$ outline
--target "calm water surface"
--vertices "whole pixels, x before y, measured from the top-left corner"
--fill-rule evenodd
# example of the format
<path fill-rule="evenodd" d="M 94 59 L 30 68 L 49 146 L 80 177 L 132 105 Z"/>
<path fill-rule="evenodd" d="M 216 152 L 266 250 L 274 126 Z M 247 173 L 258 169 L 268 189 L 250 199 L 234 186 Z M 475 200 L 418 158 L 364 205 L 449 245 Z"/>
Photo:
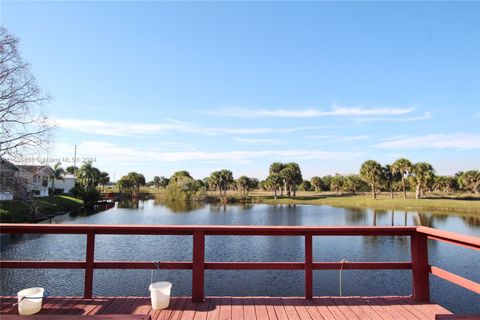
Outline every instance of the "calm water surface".
<path fill-rule="evenodd" d="M 387 226 L 422 225 L 472 235 L 480 236 L 480 220 L 474 217 L 414 212 L 335 208 L 327 206 L 219 205 L 166 205 L 151 200 L 134 203 L 117 203 L 114 209 L 92 214 L 70 214 L 56 217 L 51 223 L 106 224 L 179 224 L 244 225 L 367 226 Z M 225 271 L 207 270 L 205 278 L 206 295 L 235 295 L 302 296 L 304 292 L 304 271 Z M 144 236 L 96 235 L 95 260 L 166 261 L 190 261 L 192 256 L 192 236 Z M 304 261 L 304 237 L 261 237 L 211 236 L 206 238 L 206 261 Z M 410 242 L 408 237 L 314 237 L 314 261 L 410 261 Z M 1 260 L 83 260 L 85 256 L 85 235 L 3 235 L 1 239 Z M 1 295 L 11 295 L 23 288 L 34 286 L 46 287 L 51 295 L 83 295 L 83 270 L 41 270 L 1 269 Z M 342 295 L 411 295 L 411 272 L 404 270 L 382 271 L 357 271 L 345 269 L 342 275 Z M 96 270 L 94 276 L 94 295 L 148 295 L 148 286 L 150 282 L 150 270 Z M 430 263 L 480 283 L 480 256 L 477 251 L 430 240 L 429 247 Z M 432 300 L 458 313 L 480 313 L 480 296 L 435 277 L 430 276 Z M 164 270 L 155 272 L 155 280 L 165 280 L 173 283 L 173 295 L 191 295 L 191 270 Z M 339 295 L 339 271 L 314 271 L 314 295 Z"/>

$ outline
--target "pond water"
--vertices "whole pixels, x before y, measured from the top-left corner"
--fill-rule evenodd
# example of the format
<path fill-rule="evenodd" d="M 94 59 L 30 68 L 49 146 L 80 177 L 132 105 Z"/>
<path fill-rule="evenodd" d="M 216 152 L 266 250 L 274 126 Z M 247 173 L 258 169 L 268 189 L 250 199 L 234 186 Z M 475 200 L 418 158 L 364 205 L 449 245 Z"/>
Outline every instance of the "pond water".
<path fill-rule="evenodd" d="M 479 217 L 413 212 L 338 208 L 326 206 L 292 205 L 242 205 L 164 204 L 151 200 L 138 202 L 116 203 L 115 207 L 102 212 L 69 214 L 54 218 L 51 223 L 108 224 L 159 224 L 262 225 L 351 226 L 405 226 L 420 225 L 472 235 L 480 236 L 480 221 Z M 206 270 L 205 289 L 207 295 L 268 296 L 304 296 L 304 271 L 228 271 Z M 95 260 L 166 261 L 192 261 L 192 236 L 154 236 L 96 235 Z M 206 261 L 304 261 L 304 237 L 272 237 L 206 236 Z M 313 237 L 314 261 L 410 261 L 410 242 L 408 237 L 358 237 Z M 85 256 L 85 235 L 1 235 L 1 260 L 83 260 Z M 1 295 L 11 295 L 23 288 L 34 286 L 46 287 L 51 295 L 83 295 L 84 270 L 14 269 L 1 269 Z M 408 295 L 412 293 L 411 274 L 408 270 L 351 270 L 347 267 L 342 273 L 342 295 Z M 95 270 L 94 275 L 94 295 L 148 295 L 148 286 L 150 282 L 150 270 Z M 430 263 L 480 283 L 480 254 L 473 250 L 436 241 L 429 241 Z M 480 296 L 436 277 L 430 276 L 432 300 L 458 313 L 480 313 Z M 154 277 L 156 281 L 165 280 L 173 283 L 172 295 L 191 295 L 191 270 L 162 270 L 155 272 Z M 314 271 L 314 295 L 340 295 L 339 271 Z"/>

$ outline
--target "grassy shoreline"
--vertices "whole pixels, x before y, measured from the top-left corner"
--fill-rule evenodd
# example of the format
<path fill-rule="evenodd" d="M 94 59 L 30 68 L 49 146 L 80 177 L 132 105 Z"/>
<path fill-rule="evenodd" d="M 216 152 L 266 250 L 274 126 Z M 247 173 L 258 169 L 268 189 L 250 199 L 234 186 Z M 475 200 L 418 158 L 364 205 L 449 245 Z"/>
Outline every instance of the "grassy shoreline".
<path fill-rule="evenodd" d="M 271 192 L 258 191 L 254 191 L 245 196 L 235 191 L 229 191 L 227 194 L 227 202 L 244 202 L 264 204 L 287 204 L 326 205 L 347 208 L 367 208 L 383 210 L 427 211 L 447 213 L 464 213 L 480 215 L 480 196 L 472 194 L 457 194 L 453 195 L 429 194 L 424 198 L 420 199 L 415 199 L 414 193 L 407 193 L 407 199 L 403 199 L 403 194 L 399 193 L 394 193 L 394 200 L 389 193 L 382 193 L 378 195 L 376 200 L 372 199 L 371 193 L 353 194 L 336 194 L 332 192 L 298 192 L 296 197 L 277 197 L 276 201 Z M 208 192 L 207 202 L 219 202 L 223 201 L 217 192 Z M 162 190 L 152 189 L 145 188 L 145 192 L 160 198 L 162 197 Z"/>
<path fill-rule="evenodd" d="M 294 199 L 290 198 L 282 199 L 260 199 L 259 203 L 274 204 L 297 204 L 320 205 L 327 205 L 336 207 L 351 208 L 366 208 L 388 210 L 423 211 L 429 211 L 442 212 L 480 214 L 480 201 L 466 200 L 436 199 L 379 199 L 375 200 L 371 199 L 366 196 L 350 196 L 348 197 L 340 197 L 302 198 Z"/>
<path fill-rule="evenodd" d="M 35 201 L 24 201 L 16 200 L 0 201 L 0 222 L 5 223 L 17 223 L 41 221 L 50 217 L 65 213 L 83 207 L 83 201 L 76 198 L 64 195 L 55 195 L 46 197 L 36 198 Z M 37 209 L 37 215 L 32 215 L 32 211 L 35 205 Z"/>

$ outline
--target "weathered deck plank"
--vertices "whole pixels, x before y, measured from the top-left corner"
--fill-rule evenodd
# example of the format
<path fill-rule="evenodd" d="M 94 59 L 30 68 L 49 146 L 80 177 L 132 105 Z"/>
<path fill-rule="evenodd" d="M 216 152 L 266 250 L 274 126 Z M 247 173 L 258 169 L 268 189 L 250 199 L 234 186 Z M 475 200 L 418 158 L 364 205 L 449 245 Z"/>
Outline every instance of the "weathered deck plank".
<path fill-rule="evenodd" d="M 50 297 L 45 299 L 43 308 L 39 315 L 60 315 L 65 316 L 70 315 L 73 319 L 88 315 L 110 315 L 114 317 L 120 315 L 150 315 L 152 320 L 295 320 L 342 320 L 346 319 L 375 320 L 415 320 L 454 319 L 452 313 L 439 305 L 428 303 L 418 303 L 407 297 L 316 297 L 311 300 L 295 297 L 290 298 L 272 297 L 207 297 L 204 303 L 193 303 L 189 297 L 175 297 L 171 299 L 170 305 L 167 309 L 161 310 L 151 309 L 149 297 L 98 297 L 91 299 L 85 299 L 78 297 Z M 0 297 L 0 312 L 2 319 L 18 313 L 17 307 L 13 305 L 16 301 L 16 297 Z M 22 317 L 12 317 L 16 319 L 22 319 Z"/>

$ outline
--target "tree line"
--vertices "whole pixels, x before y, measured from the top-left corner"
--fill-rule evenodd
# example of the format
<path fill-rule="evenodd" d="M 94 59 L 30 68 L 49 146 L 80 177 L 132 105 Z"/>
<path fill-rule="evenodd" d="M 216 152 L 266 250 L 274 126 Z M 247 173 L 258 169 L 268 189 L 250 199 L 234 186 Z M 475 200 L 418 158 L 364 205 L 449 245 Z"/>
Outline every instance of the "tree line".
<path fill-rule="evenodd" d="M 191 197 L 207 191 L 218 191 L 221 197 L 226 197 L 228 190 L 240 191 L 244 197 L 252 190 L 260 190 L 272 192 L 275 199 L 279 196 L 295 197 L 297 191 L 327 191 L 355 193 L 360 192 L 371 192 L 374 200 L 379 192 L 389 192 L 392 199 L 395 192 L 402 192 L 403 198 L 407 198 L 407 191 L 415 191 L 415 198 L 421 198 L 426 192 L 443 192 L 449 194 L 459 191 L 464 191 L 476 193 L 480 193 L 480 173 L 477 169 L 457 173 L 453 176 L 446 176 L 436 175 L 432 165 L 425 162 L 413 163 L 404 157 L 390 164 L 382 165 L 374 160 L 368 160 L 362 163 L 358 174 L 315 176 L 308 180 L 303 178 L 300 166 L 293 162 L 288 163 L 274 162 L 269 166 L 269 174 L 265 180 L 244 176 L 235 179 L 232 171 L 225 169 L 212 172 L 209 176 L 202 179 L 195 179 L 185 170 L 176 172 L 169 178 L 162 176 L 155 176 L 152 181 L 145 182 L 144 177 L 135 183 L 137 191 L 141 185 L 171 190 L 175 189 L 175 194 L 182 198 L 190 198 L 181 192 L 189 193 Z M 124 179 L 135 181 L 136 173 L 130 173 L 120 179 L 117 184 L 122 190 Z"/>

